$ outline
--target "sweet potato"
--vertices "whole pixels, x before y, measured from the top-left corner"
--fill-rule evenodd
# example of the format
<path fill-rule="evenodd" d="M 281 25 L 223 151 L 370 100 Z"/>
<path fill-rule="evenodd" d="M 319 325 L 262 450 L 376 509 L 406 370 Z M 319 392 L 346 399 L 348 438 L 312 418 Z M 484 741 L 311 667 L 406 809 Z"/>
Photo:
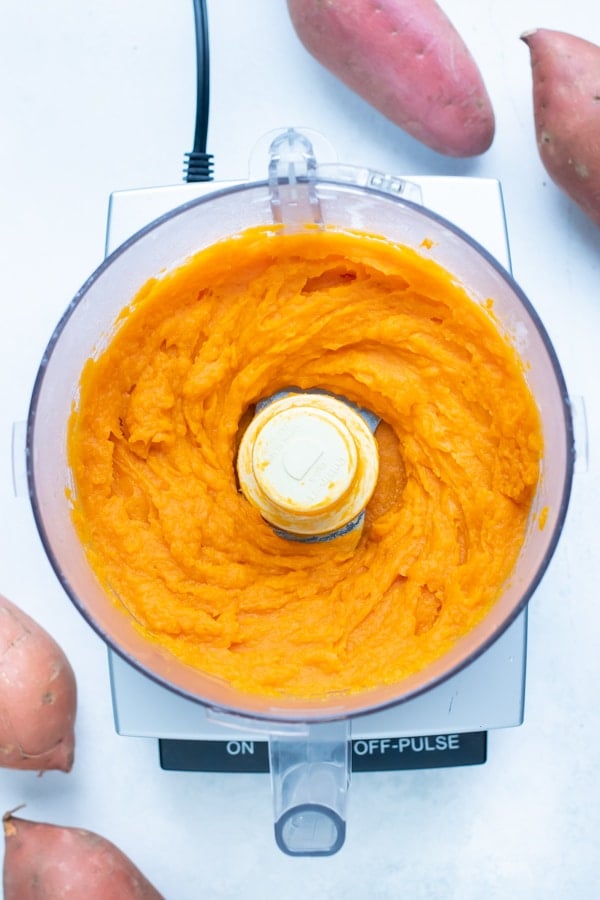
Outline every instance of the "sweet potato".
<path fill-rule="evenodd" d="M 74 731 L 77 697 L 75 676 L 69 662 L 62 649 L 42 627 L 6 598 L 0 596 L 0 765 L 4 767 L 42 771 L 56 769 L 69 772 L 73 763 L 75 738 Z"/>
<path fill-rule="evenodd" d="M 344 83 L 401 128 L 439 153 L 460 158 L 480 154 L 488 149 L 494 137 L 495 123 L 493 109 L 480 72 L 466 45 L 446 15 L 433 0 L 287 0 L 289 13 L 299 38 L 309 52 Z"/>
<path fill-rule="evenodd" d="M 83 829 L 31 821 L 7 813 L 3 817 L 6 847 L 3 874 L 4 900 L 102 900 L 162 900 L 162 896 L 124 853 L 111 842 L 98 834 Z"/>
<path fill-rule="evenodd" d="M 567 33 L 543 29 L 538 29 L 522 33 L 521 38 L 529 46 L 532 69 L 534 117 L 537 143 L 542 163 L 552 179 L 600 227 L 600 46 Z"/>

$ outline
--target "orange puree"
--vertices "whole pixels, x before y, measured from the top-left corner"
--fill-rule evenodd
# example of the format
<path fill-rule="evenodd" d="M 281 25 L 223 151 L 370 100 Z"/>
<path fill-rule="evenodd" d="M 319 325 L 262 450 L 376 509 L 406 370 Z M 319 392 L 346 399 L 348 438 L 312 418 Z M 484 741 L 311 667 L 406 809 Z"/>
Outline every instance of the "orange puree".
<path fill-rule="evenodd" d="M 273 229 L 254 229 L 204 250 L 177 269 L 149 282 L 121 315 L 108 346 L 82 373 L 79 401 L 70 421 L 69 452 L 74 479 L 73 518 L 98 578 L 147 636 L 187 663 L 253 693 L 316 697 L 332 691 L 358 691 L 401 680 L 441 655 L 484 616 L 498 596 L 519 552 L 538 475 L 542 444 L 538 413 L 513 346 L 499 332 L 489 307 L 472 301 L 452 276 L 422 254 L 368 235 L 315 229 L 289 235 Z M 278 537 L 239 491 L 234 468 L 240 434 L 259 400 L 289 386 L 326 389 L 374 411 L 379 417 L 380 477 L 358 545 L 342 541 L 301 543 Z"/>

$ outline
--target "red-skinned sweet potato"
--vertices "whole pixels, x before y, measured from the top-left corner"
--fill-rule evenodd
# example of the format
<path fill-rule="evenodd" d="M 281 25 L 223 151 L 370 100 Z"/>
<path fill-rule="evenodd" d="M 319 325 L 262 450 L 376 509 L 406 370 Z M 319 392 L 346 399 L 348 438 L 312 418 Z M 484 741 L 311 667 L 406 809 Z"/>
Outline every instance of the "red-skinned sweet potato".
<path fill-rule="evenodd" d="M 123 852 L 111 842 L 98 834 L 83 829 L 30 821 L 7 813 L 3 818 L 6 845 L 3 874 L 4 900 L 97 900 L 162 900 L 162 896 Z"/>
<path fill-rule="evenodd" d="M 600 226 L 600 46 L 570 34 L 546 29 L 538 29 L 523 33 L 520 38 L 529 46 L 532 69 L 534 117 L 537 142 L 542 163 L 553 181 L 568 194 L 595 223 Z"/>
<path fill-rule="evenodd" d="M 433 0 L 287 0 L 291 20 L 302 43 L 313 56 L 349 87 L 413 137 L 440 153 L 457 157 L 477 156 L 488 149 L 494 137 L 495 123 L 493 109 L 480 72 L 466 45 L 448 18 Z"/>
<path fill-rule="evenodd" d="M 42 627 L 6 598 L 0 596 L 0 766 L 11 768 L 43 771 L 51 769 L 70 771 L 73 761 L 75 740 L 74 736 L 77 696 L 75 676 L 66 655 L 56 642 Z"/>

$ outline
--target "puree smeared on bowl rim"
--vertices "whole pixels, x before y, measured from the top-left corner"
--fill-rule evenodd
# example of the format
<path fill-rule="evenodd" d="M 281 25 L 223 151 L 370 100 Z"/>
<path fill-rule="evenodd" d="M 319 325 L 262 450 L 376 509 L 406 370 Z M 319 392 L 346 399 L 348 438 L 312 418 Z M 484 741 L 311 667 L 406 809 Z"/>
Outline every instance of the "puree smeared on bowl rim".
<path fill-rule="evenodd" d="M 290 235 L 271 226 L 255 228 L 206 248 L 180 266 L 148 282 L 125 307 L 105 348 L 85 366 L 69 426 L 68 453 L 73 476 L 72 515 L 92 567 L 114 601 L 122 604 L 145 635 L 188 664 L 250 693 L 316 698 L 336 691 L 357 692 L 400 681 L 438 658 L 485 616 L 500 594 L 519 553 L 538 480 L 543 445 L 538 411 L 524 375 L 524 363 L 493 317 L 493 297 L 481 305 L 447 272 L 423 253 L 365 233 L 312 228 Z M 279 537 L 240 493 L 235 471 L 237 447 L 258 401 L 290 386 L 330 391 L 374 412 L 382 420 L 376 431 L 381 471 L 359 540 L 302 543 Z"/>

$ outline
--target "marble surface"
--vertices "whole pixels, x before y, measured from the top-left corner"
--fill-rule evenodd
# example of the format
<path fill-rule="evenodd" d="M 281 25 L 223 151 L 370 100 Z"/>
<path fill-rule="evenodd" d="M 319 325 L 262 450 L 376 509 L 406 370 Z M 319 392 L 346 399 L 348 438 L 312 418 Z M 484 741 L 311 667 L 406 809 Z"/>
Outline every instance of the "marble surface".
<path fill-rule="evenodd" d="M 600 332 L 600 233 L 552 183 L 539 162 L 533 134 L 529 57 L 519 33 L 537 26 L 566 30 L 600 43 L 600 23 L 593 0 L 487 0 L 478 4 L 447 0 L 441 4 L 465 37 L 481 67 L 496 110 L 498 131 L 492 148 L 480 158 L 459 161 L 443 157 L 416 143 L 341 85 L 308 56 L 293 33 L 283 0 L 210 0 L 212 91 L 209 143 L 217 179 L 245 178 L 251 149 L 267 131 L 293 124 L 326 134 L 341 160 L 401 174 L 480 176 L 502 180 L 514 274 L 540 313 L 557 350 L 578 414 L 578 462 L 568 518 L 557 553 L 530 605 L 525 724 L 490 733 L 488 763 L 474 768 L 354 776 L 350 794 L 348 835 L 344 849 L 330 859 L 290 859 L 279 852 L 273 840 L 271 800 L 267 776 L 165 773 L 159 769 L 155 741 L 117 736 L 113 723 L 105 647 L 70 605 L 42 552 L 26 495 L 15 493 L 12 472 L 12 426 L 25 420 L 32 385 L 45 344 L 70 298 L 102 259 L 109 192 L 181 182 L 183 153 L 191 148 L 195 105 L 192 3 L 169 0 L 58 0 L 54 3 L 3 1 L 0 35 L 0 304 L 3 340 L 0 369 L 0 591 L 34 615 L 61 642 L 75 668 L 80 692 L 76 762 L 71 774 L 0 771 L 0 811 L 25 803 L 27 817 L 96 830 L 120 845 L 169 900 L 212 898 L 393 898 L 553 900 L 597 897 L 597 853 L 600 834 L 598 657 L 600 557 L 597 552 L 597 511 L 600 500 L 600 405 L 597 343 Z"/>

